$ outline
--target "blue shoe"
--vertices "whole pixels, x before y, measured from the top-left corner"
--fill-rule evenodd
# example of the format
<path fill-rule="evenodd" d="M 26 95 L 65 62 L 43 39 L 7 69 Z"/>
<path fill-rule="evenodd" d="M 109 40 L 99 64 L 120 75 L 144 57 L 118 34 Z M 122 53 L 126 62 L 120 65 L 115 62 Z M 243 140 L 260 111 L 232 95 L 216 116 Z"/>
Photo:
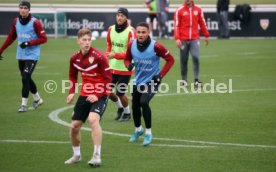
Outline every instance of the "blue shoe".
<path fill-rule="evenodd" d="M 138 131 L 133 134 L 130 139 L 129 142 L 136 142 L 140 136 L 144 133 L 144 129 L 142 127 L 141 131 Z"/>
<path fill-rule="evenodd" d="M 152 139 L 152 134 L 146 134 L 144 138 L 143 145 L 144 146 L 146 146 L 150 144 Z"/>

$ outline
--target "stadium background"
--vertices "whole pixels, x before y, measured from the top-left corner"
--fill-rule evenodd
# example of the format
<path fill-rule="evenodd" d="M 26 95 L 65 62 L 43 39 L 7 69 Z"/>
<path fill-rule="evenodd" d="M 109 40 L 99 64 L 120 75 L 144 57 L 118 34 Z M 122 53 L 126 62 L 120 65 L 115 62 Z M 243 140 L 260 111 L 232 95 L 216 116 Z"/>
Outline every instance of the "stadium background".
<path fill-rule="evenodd" d="M 201 79 L 207 84 L 212 78 L 217 83 L 227 83 L 231 78 L 233 83 L 233 93 L 218 94 L 196 93 L 184 93 L 176 94 L 176 80 L 180 79 L 179 62 L 179 53 L 173 40 L 158 39 L 160 42 L 166 45 L 176 59 L 176 64 L 163 81 L 169 84 L 171 90 L 166 94 L 158 94 L 152 101 L 153 119 L 153 144 L 149 147 L 145 148 L 141 146 L 141 139 L 138 143 L 132 144 L 128 143 L 128 137 L 133 131 L 133 122 L 119 123 L 113 120 L 116 109 L 115 105 L 110 102 L 101 124 L 105 133 L 103 139 L 103 150 L 102 154 L 103 166 L 97 169 L 91 169 L 85 162 L 90 159 L 91 154 L 90 133 L 86 131 L 87 124 L 82 132 L 82 148 L 83 162 L 70 166 L 64 165 L 64 160 L 71 156 L 71 147 L 69 141 L 68 126 L 70 119 L 72 108 L 65 103 L 67 93 L 61 93 L 62 80 L 68 79 L 68 67 L 70 55 L 79 49 L 74 38 L 60 37 L 62 38 L 50 38 L 47 44 L 42 45 L 41 59 L 33 76 L 38 83 L 39 90 L 46 103 L 37 110 L 22 114 L 16 113 L 20 103 L 20 94 L 21 82 L 15 58 L 16 42 L 3 53 L 4 59 L 0 64 L 0 92 L 1 98 L 0 111 L 0 167 L 2 171 L 88 171 L 92 170 L 103 171 L 231 171 L 259 171 L 272 172 L 276 170 L 276 129 L 275 122 L 276 102 L 275 104 L 276 92 L 275 86 L 276 80 L 275 38 L 269 37 L 260 37 L 256 39 L 242 37 L 228 40 L 222 40 L 212 39 L 208 47 L 201 45 Z M 105 3 L 116 6 L 142 3 L 139 1 L 30 1 L 46 4 L 74 4 L 79 3 L 92 5 L 96 3 Z M 10 28 L 11 23 L 2 24 L 6 16 L 2 15 L 3 9 L 9 2 L 17 6 L 17 1 L 10 1 L 0 0 L 0 30 Z M 53 93 L 49 93 L 44 89 L 45 83 L 50 80 L 55 81 L 58 89 Z M 105 52 L 106 44 L 104 39 L 97 39 L 91 44 Z M 276 4 L 273 0 L 252 0 L 249 4 Z M 209 1 L 197 1 L 201 4 L 215 4 L 215 0 Z M 190 62 L 189 67 L 189 78 L 192 78 L 192 66 Z M 237 1 L 231 0 L 232 4 L 242 3 L 250 1 Z M 172 1 L 173 4 L 181 4 L 182 1 Z M 0 43 L 4 43 L 4 37 L 1 37 Z M 270 26 L 274 26 L 276 22 L 272 21 Z M 276 18 L 273 12 L 272 19 Z"/>

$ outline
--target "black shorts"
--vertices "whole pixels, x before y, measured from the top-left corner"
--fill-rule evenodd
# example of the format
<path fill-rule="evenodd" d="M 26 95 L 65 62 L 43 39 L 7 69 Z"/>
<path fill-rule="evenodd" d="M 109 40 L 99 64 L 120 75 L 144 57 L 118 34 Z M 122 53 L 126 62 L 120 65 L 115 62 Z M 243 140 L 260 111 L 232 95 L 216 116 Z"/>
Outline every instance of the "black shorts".
<path fill-rule="evenodd" d="M 153 22 L 155 17 L 157 20 L 157 15 L 155 14 L 149 14 L 150 22 Z"/>
<path fill-rule="evenodd" d="M 116 84 L 116 95 L 120 97 L 121 96 L 125 95 L 125 94 L 127 90 L 129 81 L 130 81 L 131 75 L 122 75 L 112 74 L 112 87 L 113 89 Z"/>
<path fill-rule="evenodd" d="M 151 85 L 148 83 L 149 84 L 142 85 L 136 86 L 138 85 L 133 85 L 132 99 L 132 103 L 135 104 L 137 103 L 135 102 L 145 102 L 149 103 L 150 101 L 158 91 L 158 90 L 160 83 L 156 83 L 155 85 Z"/>
<path fill-rule="evenodd" d="M 22 74 L 32 75 L 33 72 L 37 63 L 37 60 L 20 60 L 18 61 L 19 69 L 20 71 L 22 76 L 24 75 Z"/>
<path fill-rule="evenodd" d="M 90 112 L 94 112 L 100 115 L 100 117 L 102 117 L 107 105 L 108 101 L 108 97 L 109 96 L 105 95 L 102 97 L 97 101 L 93 103 L 90 102 L 86 100 L 87 98 L 87 96 L 79 96 L 79 97 L 76 104 L 74 108 L 73 117 L 72 115 L 72 120 L 81 120 L 84 124 L 88 117 Z"/>

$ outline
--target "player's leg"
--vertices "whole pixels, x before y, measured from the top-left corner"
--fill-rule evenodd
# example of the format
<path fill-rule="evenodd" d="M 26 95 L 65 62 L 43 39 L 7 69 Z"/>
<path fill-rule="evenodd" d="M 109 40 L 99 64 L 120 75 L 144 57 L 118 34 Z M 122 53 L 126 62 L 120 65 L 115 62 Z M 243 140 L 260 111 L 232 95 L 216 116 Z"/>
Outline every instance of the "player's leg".
<path fill-rule="evenodd" d="M 93 156 L 92 157 L 90 161 L 88 161 L 88 164 L 93 166 L 100 165 L 101 165 L 101 153 L 102 135 L 102 129 L 99 122 L 100 120 L 100 115 L 94 112 L 90 112 L 88 119 L 89 123 L 90 126 L 92 131 L 91 132 L 91 137 L 93 142 L 94 148 Z"/>
<path fill-rule="evenodd" d="M 93 142 L 94 148 L 93 156 L 92 157 L 90 161 L 88 161 L 88 164 L 92 166 L 97 166 L 101 165 L 101 154 L 102 136 L 102 129 L 100 125 L 100 121 L 103 114 L 107 106 L 108 100 L 108 96 L 104 95 L 101 99 L 96 102 L 92 104 L 88 118 L 89 124 L 91 128 L 91 137 Z"/>
<path fill-rule="evenodd" d="M 200 64 L 200 41 L 198 40 L 193 40 L 192 42 L 191 40 L 190 50 L 192 57 L 193 66 L 194 76 L 194 85 L 195 87 L 202 86 L 202 82 L 200 81 L 199 80 Z"/>
<path fill-rule="evenodd" d="M 229 32 L 228 17 L 228 12 L 226 11 L 222 11 L 221 14 L 222 28 L 222 34 L 223 38 L 228 38 L 229 36 Z"/>
<path fill-rule="evenodd" d="M 119 78 L 116 89 L 116 94 L 119 98 L 120 99 L 124 109 L 123 115 L 121 119 L 119 120 L 122 121 L 128 121 L 131 117 L 130 109 L 129 107 L 128 98 L 126 94 L 126 92 L 128 89 L 128 84 L 130 80 L 131 76 L 130 75 L 128 76 L 121 75 L 120 77 L 119 75 Z"/>
<path fill-rule="evenodd" d="M 139 136 L 141 136 L 143 134 L 144 130 L 142 127 L 141 122 L 141 118 L 142 114 L 141 109 L 140 99 L 142 92 L 141 94 L 141 90 L 139 90 L 137 86 L 134 85 L 133 87 L 132 100 L 132 110 L 134 123 L 135 127 L 135 131 L 132 135 L 129 141 L 132 142 L 134 142 L 138 140 Z"/>
<path fill-rule="evenodd" d="M 153 38 L 153 23 L 155 16 L 154 14 L 149 14 L 149 19 L 150 19 L 149 23 L 150 37 Z"/>
<path fill-rule="evenodd" d="M 188 81 L 187 78 L 188 65 L 188 61 L 189 53 L 190 45 L 188 41 L 182 41 L 183 49 L 180 49 L 180 61 L 181 73 L 182 79 L 185 84 L 186 86 Z"/>
<path fill-rule="evenodd" d="M 18 62 L 18 66 L 20 71 L 22 83 L 22 87 L 21 92 L 22 100 L 21 105 L 18 111 L 20 112 L 24 112 L 28 110 L 27 109 L 28 97 L 23 97 L 23 78 L 22 80 L 23 76 L 25 64 L 25 61 L 23 61 L 19 60 Z M 25 96 L 25 91 L 24 94 Z"/>
<path fill-rule="evenodd" d="M 219 38 L 222 38 L 223 34 L 223 30 L 222 26 L 223 28 L 222 22 L 221 13 L 219 12 L 215 13 L 217 14 L 218 23 L 220 35 L 219 34 Z"/>
<path fill-rule="evenodd" d="M 74 108 L 73 117 L 72 115 L 72 120 L 70 128 L 70 138 L 72 146 L 73 152 L 73 156 L 67 160 L 66 159 L 65 164 L 72 164 L 81 161 L 80 143 L 81 141 L 80 130 L 82 125 L 86 120 L 89 114 L 90 109 L 91 105 L 86 99 L 88 97 L 83 96 L 79 96 L 79 97 Z"/>
<path fill-rule="evenodd" d="M 111 92 L 109 96 L 109 100 L 110 99 L 114 102 L 115 102 L 118 109 L 117 108 L 117 112 L 115 116 L 115 120 L 119 120 L 120 119 L 122 115 L 124 110 L 123 107 L 121 100 L 119 99 L 117 95 L 113 92 Z M 119 75 L 113 74 L 112 75 L 112 89 L 114 89 L 114 88 L 118 82 L 119 78 Z"/>
<path fill-rule="evenodd" d="M 140 100 L 140 103 L 142 108 L 143 116 L 146 128 L 145 136 L 144 138 L 143 145 L 146 146 L 150 144 L 152 139 L 151 125 L 152 123 L 152 114 L 151 109 L 149 104 L 151 99 L 153 98 L 156 93 L 158 89 L 159 83 L 158 85 L 154 85 L 154 89 L 153 87 L 152 89 L 150 85 L 148 85 L 147 92 L 142 93 Z"/>
<path fill-rule="evenodd" d="M 76 163 L 81 161 L 80 143 L 81 139 L 80 130 L 83 123 L 84 122 L 77 120 L 75 120 L 71 122 L 70 131 L 70 140 L 72 145 L 73 155 L 72 157 L 65 161 L 65 164 L 71 164 Z"/>
<path fill-rule="evenodd" d="M 161 12 L 158 17 L 159 19 L 160 27 L 162 31 L 161 37 L 163 38 L 167 38 L 168 34 L 167 36 L 167 28 L 166 24 L 167 18 L 167 13 L 165 12 Z"/>
<path fill-rule="evenodd" d="M 21 73 L 22 83 L 22 103 L 20 107 L 19 112 L 25 112 L 27 109 L 27 105 L 28 99 L 30 88 L 30 84 L 32 72 L 33 72 L 36 65 L 37 61 L 31 60 L 26 60 L 24 61 L 19 61 L 19 68 Z"/>
<path fill-rule="evenodd" d="M 37 108 L 39 106 L 43 104 L 43 100 L 40 96 L 38 92 L 37 87 L 33 79 L 31 77 L 29 81 L 29 87 L 30 85 L 29 89 L 32 94 L 34 101 L 32 104 L 32 107 L 29 109 L 33 109 L 33 110 Z M 27 66 L 31 66 L 32 67 L 32 71 L 31 76 L 34 71 L 37 63 L 37 61 L 32 61 L 32 60 L 30 61 L 25 62 L 27 63 L 31 63 Z M 36 63 L 33 63 L 34 62 Z"/>

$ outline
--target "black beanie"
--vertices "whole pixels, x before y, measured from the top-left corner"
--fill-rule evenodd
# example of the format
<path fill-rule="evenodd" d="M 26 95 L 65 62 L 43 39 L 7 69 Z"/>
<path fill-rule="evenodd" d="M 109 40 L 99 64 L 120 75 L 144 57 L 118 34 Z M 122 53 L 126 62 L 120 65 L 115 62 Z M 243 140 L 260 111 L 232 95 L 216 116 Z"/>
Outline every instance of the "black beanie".
<path fill-rule="evenodd" d="M 24 0 L 20 1 L 19 7 L 20 6 L 27 6 L 30 11 L 31 6 L 30 2 L 26 1 L 27 0 Z"/>
<path fill-rule="evenodd" d="M 126 8 L 122 8 L 122 7 L 118 9 L 117 13 L 121 13 L 127 17 L 128 19 L 128 10 Z"/>

